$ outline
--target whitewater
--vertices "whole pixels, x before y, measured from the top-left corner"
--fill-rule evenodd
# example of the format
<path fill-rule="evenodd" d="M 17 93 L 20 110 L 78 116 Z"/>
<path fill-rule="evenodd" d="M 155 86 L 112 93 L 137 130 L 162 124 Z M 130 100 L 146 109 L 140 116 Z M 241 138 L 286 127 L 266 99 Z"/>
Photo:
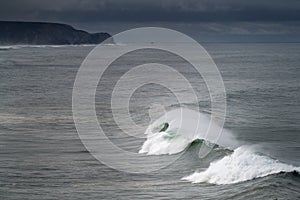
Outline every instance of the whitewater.
<path fill-rule="evenodd" d="M 163 116 L 156 120 L 149 126 L 145 132 L 147 139 L 143 144 L 139 152 L 149 155 L 170 155 L 179 153 L 188 149 L 191 144 L 195 141 L 198 140 L 202 141 L 202 147 L 209 149 L 209 153 L 213 153 L 213 147 L 217 146 L 224 150 L 229 150 L 231 153 L 218 160 L 212 161 L 207 169 L 203 171 L 196 171 L 192 174 L 184 177 L 181 179 L 195 183 L 207 183 L 219 185 L 238 183 L 282 172 L 300 172 L 300 167 L 296 167 L 292 165 L 286 164 L 268 156 L 256 150 L 257 145 L 242 145 L 242 143 L 236 140 L 234 136 L 230 131 L 223 129 L 221 135 L 207 135 L 207 131 L 210 123 L 210 118 L 209 114 L 181 108 L 167 112 Z M 211 127 L 218 126 L 218 124 L 211 124 Z M 166 123 L 168 124 L 166 129 Z"/>

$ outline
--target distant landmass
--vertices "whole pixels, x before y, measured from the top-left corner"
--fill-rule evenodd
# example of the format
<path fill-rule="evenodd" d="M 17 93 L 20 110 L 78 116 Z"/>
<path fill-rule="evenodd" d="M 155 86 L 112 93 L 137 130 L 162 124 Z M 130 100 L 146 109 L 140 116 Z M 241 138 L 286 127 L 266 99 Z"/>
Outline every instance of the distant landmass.
<path fill-rule="evenodd" d="M 24 22 L 4 21 L 0 21 L 0 45 L 67 45 L 90 44 L 98 44 L 111 37 L 111 35 L 107 33 L 89 33 L 85 31 L 76 29 L 69 25 L 57 23 L 35 22 Z M 113 39 L 110 39 L 108 43 L 113 43 Z"/>

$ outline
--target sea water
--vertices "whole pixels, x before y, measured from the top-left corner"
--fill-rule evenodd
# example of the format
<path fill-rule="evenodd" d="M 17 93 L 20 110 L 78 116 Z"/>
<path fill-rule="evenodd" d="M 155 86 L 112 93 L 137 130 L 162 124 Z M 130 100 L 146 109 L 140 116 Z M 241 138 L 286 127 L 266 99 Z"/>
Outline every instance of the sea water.
<path fill-rule="evenodd" d="M 184 151 L 182 156 L 169 166 L 147 174 L 133 174 L 120 171 L 109 167 L 96 160 L 85 148 L 78 136 L 72 116 L 72 90 L 77 71 L 85 57 L 94 48 L 90 46 L 13 46 L 0 48 L 0 199 L 171 199 L 300 199 L 300 178 L 299 174 L 300 158 L 300 100 L 300 86 L 299 82 L 300 72 L 300 45 L 296 43 L 269 44 L 227 43 L 224 44 L 203 44 L 218 66 L 226 87 L 227 111 L 223 137 L 213 145 L 202 133 L 189 135 L 188 130 L 194 123 L 185 116 L 186 127 L 177 127 L 178 114 L 175 110 L 180 108 L 172 91 L 158 85 L 152 84 L 138 88 L 130 100 L 130 114 L 135 123 L 147 127 L 143 133 L 134 133 L 146 135 L 142 138 L 125 135 L 117 127 L 109 107 L 111 92 L 115 82 L 129 67 L 128 63 L 116 62 L 99 83 L 96 98 L 96 109 L 99 122 L 112 142 L 122 149 L 155 158 L 160 157 L 167 160 Z M 182 67 L 182 71 L 195 86 L 200 102 L 189 102 L 184 105 L 189 115 L 202 115 L 201 125 L 205 127 L 210 114 L 210 99 L 204 80 L 186 67 L 184 63 L 174 63 Z M 199 158 L 199 150 L 204 144 L 211 147 L 210 153 L 203 158 Z M 166 118 L 159 118 L 165 115 L 170 116 L 168 129 L 160 132 L 158 126 L 166 122 Z M 152 116 L 149 116 L 149 109 L 156 104 L 165 107 L 165 114 L 152 109 Z M 162 61 L 169 58 L 156 52 L 151 53 Z M 176 86 L 176 81 L 162 73 L 160 78 L 169 78 Z M 139 54 L 134 54 L 131 59 L 140 59 Z M 188 92 L 183 89 L 182 93 Z"/>

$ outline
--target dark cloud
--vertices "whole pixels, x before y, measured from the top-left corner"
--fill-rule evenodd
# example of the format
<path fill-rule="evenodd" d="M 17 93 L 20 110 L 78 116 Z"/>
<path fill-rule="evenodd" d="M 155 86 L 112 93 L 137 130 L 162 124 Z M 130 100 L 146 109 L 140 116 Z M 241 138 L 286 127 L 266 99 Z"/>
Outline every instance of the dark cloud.
<path fill-rule="evenodd" d="M 216 41 L 216 38 L 222 41 L 265 41 L 300 42 L 300 0 L 48 0 L 10 0 L 6 1 L 2 0 L 0 3 L 0 20 L 37 21 L 60 22 L 70 24 L 77 28 L 93 32 L 106 31 L 113 34 L 131 28 L 146 26 L 157 26 L 175 29 L 181 31 L 201 40 L 206 41 Z"/>
<path fill-rule="evenodd" d="M 300 20 L 300 1 L 296 0 L 288 0 L 284 1 L 280 0 L 229 0 L 225 1 L 219 0 L 151 0 L 147 1 L 139 0 L 82 0 L 68 0 L 64 1 L 60 0 L 43 1 L 39 0 L 11 0 L 7 1 L 1 1 L 0 6 L 0 18 L 3 20 L 20 20 L 43 21 L 81 22 L 95 22 L 128 21 L 143 22 L 154 21 L 199 22 L 216 22 L 257 21 L 296 21 Z"/>

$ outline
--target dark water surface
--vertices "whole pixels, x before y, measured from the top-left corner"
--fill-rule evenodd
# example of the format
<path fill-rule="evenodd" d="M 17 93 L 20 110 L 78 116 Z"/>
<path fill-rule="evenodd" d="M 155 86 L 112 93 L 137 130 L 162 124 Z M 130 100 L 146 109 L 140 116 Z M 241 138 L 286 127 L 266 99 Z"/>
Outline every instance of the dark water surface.
<path fill-rule="evenodd" d="M 213 150 L 208 157 L 201 159 L 197 157 L 199 143 L 193 143 L 179 160 L 167 167 L 149 174 L 130 174 L 112 169 L 100 163 L 92 157 L 82 144 L 77 134 L 72 117 L 72 90 L 76 74 L 82 61 L 93 47 L 83 46 L 67 46 L 63 47 L 28 47 L 4 49 L 0 51 L 0 199 L 196 199 L 300 199 L 300 175 L 296 172 L 284 172 L 233 184 L 219 185 L 207 183 L 194 184 L 180 179 L 198 170 L 203 171 L 213 161 L 229 154 L 225 151 Z M 281 162 L 298 167 L 300 166 L 300 64 L 300 44 L 208 44 L 204 45 L 215 61 L 222 75 L 225 84 L 227 96 L 227 113 L 225 127 L 232 132 L 241 144 L 255 145 L 258 151 Z M 172 94 L 165 89 L 153 85 L 139 89 L 132 100 L 130 109 L 137 123 L 146 123 L 143 116 L 149 108 L 150 103 L 162 101 L 168 107 L 176 106 L 176 102 L 169 100 Z M 145 140 L 131 138 L 113 139 L 117 135 L 110 116 L 105 114 L 106 106 L 103 102 L 110 98 L 105 89 L 98 92 L 96 103 L 98 117 L 110 133 L 113 142 L 126 149 L 137 152 Z M 198 89 L 201 97 L 199 104 L 201 110 L 210 110 L 209 96 L 202 82 L 190 72 L 189 79 L 199 85 Z M 119 76 L 119 71 L 115 70 L 114 75 Z M 106 84 L 110 85 L 109 76 L 107 80 Z M 127 63 L 122 63 L 120 68 L 124 67 Z"/>

